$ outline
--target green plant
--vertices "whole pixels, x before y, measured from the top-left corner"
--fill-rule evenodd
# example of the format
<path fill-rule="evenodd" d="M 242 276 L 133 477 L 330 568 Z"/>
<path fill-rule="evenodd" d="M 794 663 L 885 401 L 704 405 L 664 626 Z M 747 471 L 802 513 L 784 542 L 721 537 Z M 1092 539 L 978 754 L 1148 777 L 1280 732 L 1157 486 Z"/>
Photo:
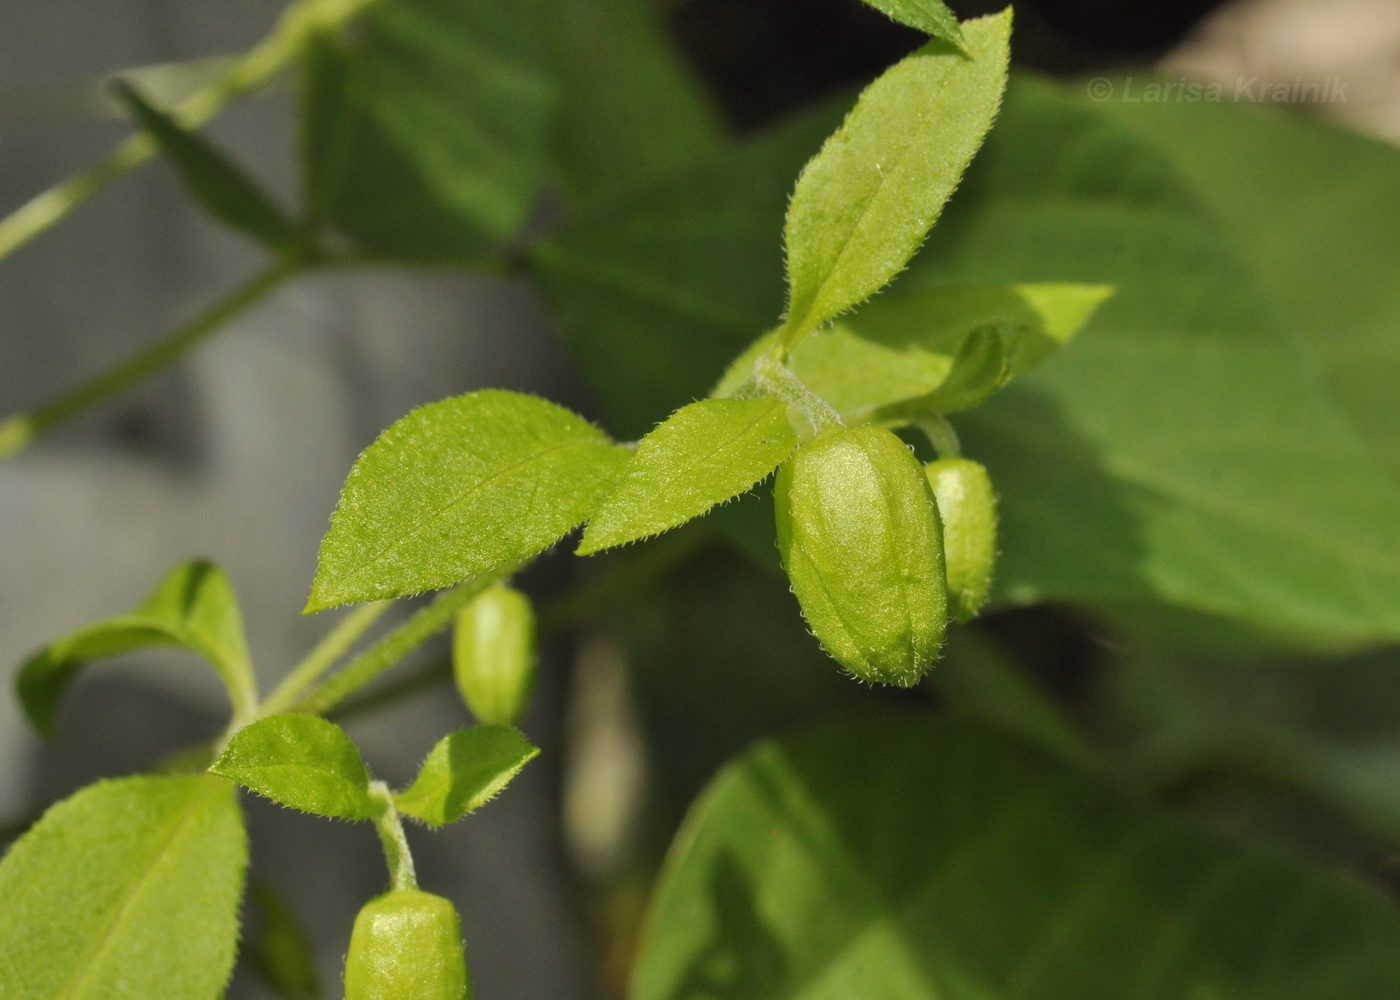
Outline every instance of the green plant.
<path fill-rule="evenodd" d="M 1030 78 L 1007 82 L 1011 12 L 958 23 L 939 0 L 867 0 L 892 18 L 934 36 L 868 86 L 851 109 L 827 106 L 744 142 L 725 140 L 640 3 L 532 0 L 503 7 L 480 0 L 300 0 L 268 41 L 184 108 L 161 109 L 130 84 L 119 95 L 143 131 L 105 164 L 0 225 L 0 252 L 14 248 L 111 176 L 159 148 L 207 213 L 267 247 L 267 270 L 149 351 L 54 403 L 0 423 L 0 456 L 170 361 L 280 284 L 314 268 L 434 264 L 534 277 L 591 379 L 608 430 L 542 398 L 487 388 L 425 405 L 388 427 L 349 470 L 304 611 L 356 604 L 270 693 L 257 691 L 234 588 L 205 562 L 178 566 L 141 605 L 42 648 L 20 668 L 18 696 L 35 726 L 53 733 L 64 691 L 88 662 L 153 645 L 183 646 L 213 666 L 230 697 L 228 727 L 156 775 L 103 781 L 50 808 L 0 861 L 0 996 L 218 996 L 234 963 L 247 850 L 236 786 L 313 815 L 371 824 L 382 844 L 392 889 L 365 905 L 348 946 L 346 997 L 465 996 L 468 984 L 453 904 L 419 889 L 402 817 L 440 828 L 482 807 L 539 752 L 518 729 L 534 676 L 534 611 L 508 581 L 581 526 L 581 557 L 675 534 L 601 559 L 606 569 L 539 615 L 541 632 L 602 616 L 636 662 L 661 764 L 686 794 L 749 737 L 873 698 L 814 655 L 818 643 L 859 680 L 938 691 L 938 699 L 766 742 L 732 761 L 699 798 L 663 869 L 631 982 L 635 1000 L 717 997 L 1391 997 L 1400 981 L 1400 918 L 1382 897 L 1319 864 L 1218 836 L 1141 799 L 1215 763 L 1250 766 L 1354 812 L 1357 826 L 1394 844 L 1400 803 L 1389 789 L 1334 784 L 1304 726 L 1279 722 L 1259 760 L 1223 739 L 1219 692 L 1202 681 L 1175 702 L 1198 706 L 1190 724 L 1152 703 L 1148 659 L 1304 647 L 1354 651 L 1400 638 L 1400 489 L 1379 393 L 1340 405 L 1325 384 L 1349 358 L 1299 347 L 1324 335 L 1322 295 L 1299 285 L 1292 247 L 1278 248 L 1268 197 L 1251 206 L 1217 178 L 1240 142 L 1230 108 L 1158 109 L 1133 121 Z M 983 608 L 1047 600 L 1077 603 L 1127 637 L 1137 661 L 1102 698 L 1157 718 L 1114 747 L 1112 725 L 1083 725 L 967 623 Z M 455 626 L 454 678 L 479 724 L 443 736 L 405 789 L 374 779 L 348 733 L 328 717 L 435 635 Z M 294 61 L 302 68 L 303 203 L 290 213 L 191 128 L 228 99 Z M 1352 139 L 1271 122 L 1238 127 L 1323 159 Z M 1368 191 L 1400 209 L 1394 151 L 1357 150 Z M 555 179 L 568 218 L 530 243 L 520 237 L 539 187 Z M 357 651 L 394 599 L 443 591 Z M 1282 332 L 1266 297 L 1284 296 L 1316 325 Z M 775 580 L 776 553 L 815 641 Z M 775 474 L 774 509 L 746 495 Z M 646 671 L 659 646 L 670 669 L 665 684 Z M 1393 269 L 1371 280 L 1386 295 L 1400 286 Z M 948 203 L 1002 113 L 959 199 Z"/>

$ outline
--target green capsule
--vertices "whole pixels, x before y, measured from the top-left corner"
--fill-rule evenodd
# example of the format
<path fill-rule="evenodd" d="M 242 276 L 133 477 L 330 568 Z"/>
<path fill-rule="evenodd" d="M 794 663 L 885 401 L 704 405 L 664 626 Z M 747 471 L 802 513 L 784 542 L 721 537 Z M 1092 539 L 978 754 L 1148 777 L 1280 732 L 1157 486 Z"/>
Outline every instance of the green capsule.
<path fill-rule="evenodd" d="M 997 555 L 997 509 L 996 498 L 987 470 L 980 463 L 964 458 L 947 458 L 926 465 L 927 478 L 934 492 L 942 521 L 947 582 L 953 618 L 965 623 L 976 616 L 988 599 Z"/>
<path fill-rule="evenodd" d="M 529 599 L 519 591 L 506 585 L 496 585 L 484 591 L 458 613 L 453 642 L 454 673 L 459 692 L 471 712 L 483 723 L 516 724 L 528 706 L 535 675 L 535 618 Z"/>
<path fill-rule="evenodd" d="M 394 889 L 370 901 L 362 908 L 354 924 L 344 972 L 345 1000 L 466 1000 L 470 995 L 459 917 L 452 903 L 445 898 L 416 889 Z"/>
<path fill-rule="evenodd" d="M 779 471 L 775 485 L 778 542 L 783 563 L 808 624 L 829 654 L 854 676 L 872 682 L 909 686 L 917 683 L 937 659 L 948 619 L 940 523 L 933 495 L 920 463 L 896 434 L 877 426 L 831 431 L 803 446 Z"/>

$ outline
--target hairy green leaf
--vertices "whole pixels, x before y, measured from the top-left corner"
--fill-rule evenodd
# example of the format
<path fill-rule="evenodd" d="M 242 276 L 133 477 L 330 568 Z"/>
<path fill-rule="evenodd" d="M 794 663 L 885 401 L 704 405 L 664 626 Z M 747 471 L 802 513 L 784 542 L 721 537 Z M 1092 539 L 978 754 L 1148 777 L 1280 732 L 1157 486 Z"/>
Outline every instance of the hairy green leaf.
<path fill-rule="evenodd" d="M 306 611 L 314 611 L 353 601 L 375 600 L 442 587 L 539 553 L 590 516 L 631 453 L 612 444 L 601 431 L 569 411 L 537 397 L 487 389 L 423 406 L 389 427 L 353 466 L 320 552 L 320 563 Z"/>
<path fill-rule="evenodd" d="M 958 351 L 978 346 L 967 343 L 974 333 L 993 326 L 1006 349 L 1006 375 L 994 388 L 1039 366 L 1077 333 L 1115 292 L 1111 286 L 1068 283 L 1029 283 L 997 286 L 949 286 L 902 292 L 899 286 L 798 343 L 788 363 L 800 378 L 849 420 L 863 420 L 880 407 L 924 397 L 943 388 L 952 376 Z M 734 391 L 750 375 L 755 361 L 771 344 L 775 333 L 759 339 L 731 367 L 714 392 L 721 395 Z"/>
<path fill-rule="evenodd" d="M 348 736 L 338 725 L 313 715 L 292 713 L 268 717 L 238 731 L 209 771 L 235 781 L 280 804 L 321 816 L 354 820 L 370 819 L 376 808 L 368 792 L 369 777 L 360 753 Z"/>
<path fill-rule="evenodd" d="M 566 191 L 574 203 L 585 206 L 603 200 L 647 180 L 677 172 L 714 150 L 721 142 L 719 117 L 659 24 L 657 10 L 649 0 L 553 0 L 549 26 L 555 66 L 560 78 L 561 104 L 557 116 L 554 149 Z"/>
<path fill-rule="evenodd" d="M 318 1000 L 322 995 L 311 943 L 295 913 L 280 893 L 266 883 L 254 880 L 249 894 L 256 916 L 256 931 L 247 942 L 243 956 L 261 978 L 284 1000 Z"/>
<path fill-rule="evenodd" d="M 53 734 L 58 705 L 78 670 L 88 662 L 150 646 L 177 645 L 193 650 L 213 666 L 226 686 L 236 715 L 247 715 L 256 703 L 256 691 L 238 603 L 229 581 L 218 568 L 204 561 L 191 561 L 174 568 L 142 604 L 129 613 L 92 624 L 38 651 L 25 662 L 16 678 L 19 698 L 31 722 L 44 733 Z"/>
<path fill-rule="evenodd" d="M 275 250 L 285 250 L 295 245 L 299 238 L 297 227 L 271 197 L 224 154 L 198 135 L 184 128 L 162 111 L 151 105 L 135 87 L 128 83 L 119 83 L 117 93 L 137 123 L 151 135 L 176 169 L 190 193 L 204 210 L 220 221 Z"/>
<path fill-rule="evenodd" d="M 438 742 L 429 754 L 413 784 L 393 797 L 398 811 L 435 827 L 453 822 L 478 808 L 499 793 L 539 751 L 510 725 L 481 725 L 453 732 Z"/>
<path fill-rule="evenodd" d="M 554 85 L 548 66 L 542 0 L 519 0 L 503 6 L 490 0 L 380 0 L 346 34 L 319 39 L 309 53 L 304 82 L 303 147 L 306 198 L 313 216 L 351 238 L 364 256 L 398 262 L 476 263 L 489 259 L 525 224 L 546 166 Z"/>
<path fill-rule="evenodd" d="M 685 406 L 643 439 L 612 492 L 590 520 L 577 553 L 585 555 L 661 533 L 700 516 L 713 507 L 747 491 L 773 471 L 796 447 L 797 440 L 783 403 L 775 398 L 739 400 L 707 399 Z"/>
<path fill-rule="evenodd" d="M 22 1000 L 96 1000 L 120 996 L 204 1000 L 221 995 L 233 965 L 238 931 L 237 914 L 247 856 L 245 834 L 232 784 L 211 776 L 160 776 L 99 781 L 53 807 L 3 858 L 0 874 L 0 996 Z"/>
<path fill-rule="evenodd" d="M 758 747 L 722 772 L 696 807 L 666 866 L 632 985 L 635 1000 L 888 997 L 906 1000 L 1122 997 L 1209 997 L 1213 1000 L 1384 1000 L 1400 981 L 1400 917 L 1383 897 L 1344 878 L 1206 834 L 1073 769 L 964 721 L 910 715 L 841 725 Z"/>
<path fill-rule="evenodd" d="M 965 42 L 957 19 L 942 0 L 864 0 L 871 6 L 898 22 L 959 46 L 965 49 Z"/>
<path fill-rule="evenodd" d="M 995 118 L 1006 82 L 1011 16 L 1009 9 L 1000 15 L 967 22 L 964 26 L 970 59 L 935 41 L 896 65 L 867 88 L 846 120 L 799 176 L 786 219 L 786 244 L 790 293 L 782 340 L 791 344 L 824 322 L 867 299 L 891 281 L 913 256 L 955 189 Z"/>

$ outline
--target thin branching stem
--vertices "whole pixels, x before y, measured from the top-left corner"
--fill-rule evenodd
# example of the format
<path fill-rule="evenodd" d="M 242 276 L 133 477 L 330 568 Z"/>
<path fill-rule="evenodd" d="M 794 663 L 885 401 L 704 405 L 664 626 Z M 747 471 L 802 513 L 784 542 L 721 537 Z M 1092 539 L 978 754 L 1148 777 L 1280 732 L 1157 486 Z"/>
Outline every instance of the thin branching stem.
<path fill-rule="evenodd" d="M 220 77 L 172 109 L 174 119 L 189 129 L 203 125 L 234 100 L 268 84 L 301 56 L 311 36 L 343 24 L 377 0 L 303 0 L 287 10 L 271 33 L 240 57 Z M 0 260 L 6 257 L 67 217 L 94 195 L 155 155 L 159 147 L 147 132 L 139 132 L 122 141 L 109 155 L 26 202 L 0 221 Z"/>
<path fill-rule="evenodd" d="M 142 352 L 128 358 L 71 391 L 28 411 L 14 414 L 0 421 L 0 461 L 23 451 L 41 434 L 145 379 L 182 356 L 234 318 L 260 301 L 301 270 L 304 264 L 300 256 L 290 255 L 279 259 L 187 323 Z"/>
<path fill-rule="evenodd" d="M 263 702 L 258 715 L 265 717 L 286 711 L 342 657 L 392 606 L 391 601 L 381 601 L 359 606 L 343 618 L 283 679 L 278 686 Z"/>

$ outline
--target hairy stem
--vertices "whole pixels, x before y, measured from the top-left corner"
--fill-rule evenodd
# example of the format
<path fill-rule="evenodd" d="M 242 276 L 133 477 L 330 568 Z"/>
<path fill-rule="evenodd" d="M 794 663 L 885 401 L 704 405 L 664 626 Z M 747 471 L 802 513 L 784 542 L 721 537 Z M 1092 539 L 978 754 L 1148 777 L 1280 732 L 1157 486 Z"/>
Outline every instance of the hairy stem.
<path fill-rule="evenodd" d="M 382 845 L 394 889 L 417 889 L 417 879 L 411 852 L 389 788 L 384 782 L 376 780 L 370 782 L 368 791 L 377 808 L 373 820 Z"/>
<path fill-rule="evenodd" d="M 235 99 L 268 83 L 299 57 L 312 36 L 344 23 L 377 0 L 301 0 L 286 11 L 270 34 L 242 56 L 219 79 L 195 93 L 171 111 L 176 120 L 189 129 L 204 124 Z M 98 192 L 156 154 L 158 145 L 146 132 L 138 132 L 121 143 L 106 157 L 25 203 L 0 222 L 0 260 L 9 255 L 60 221 Z"/>
<path fill-rule="evenodd" d="M 265 717 L 286 711 L 344 655 L 354 644 L 393 604 L 389 601 L 380 601 L 357 607 L 340 621 L 286 676 L 262 704 L 258 715 Z"/>
<path fill-rule="evenodd" d="M 489 585 L 512 574 L 518 567 L 512 565 L 473 578 L 447 591 L 380 639 L 323 684 L 301 700 L 295 710 L 316 714 L 326 714 L 346 698 L 371 682 L 429 639 L 450 626 L 457 612 Z"/>
<path fill-rule="evenodd" d="M 802 416 L 807 426 L 799 429 L 799 439 L 808 440 L 822 433 L 843 426 L 841 416 L 822 397 L 812 390 L 784 363 L 771 357 L 763 357 L 758 360 L 755 366 L 754 376 L 758 387 L 777 397 Z"/>
<path fill-rule="evenodd" d="M 698 524 L 675 532 L 652 544 L 635 558 L 614 566 L 541 609 L 538 620 L 541 639 L 578 624 L 611 604 L 620 602 L 654 584 L 713 542 L 713 533 Z M 385 684 L 347 699 L 329 713 L 329 717 L 340 722 L 401 702 L 422 692 L 453 681 L 453 667 L 449 658 L 429 662 Z"/>
<path fill-rule="evenodd" d="M 182 356 L 229 321 L 261 300 L 303 268 L 303 258 L 293 255 L 278 260 L 186 324 L 144 351 L 119 363 L 81 386 L 32 410 L 14 414 L 0 421 L 0 461 L 22 452 L 42 433 L 135 384 Z"/>

